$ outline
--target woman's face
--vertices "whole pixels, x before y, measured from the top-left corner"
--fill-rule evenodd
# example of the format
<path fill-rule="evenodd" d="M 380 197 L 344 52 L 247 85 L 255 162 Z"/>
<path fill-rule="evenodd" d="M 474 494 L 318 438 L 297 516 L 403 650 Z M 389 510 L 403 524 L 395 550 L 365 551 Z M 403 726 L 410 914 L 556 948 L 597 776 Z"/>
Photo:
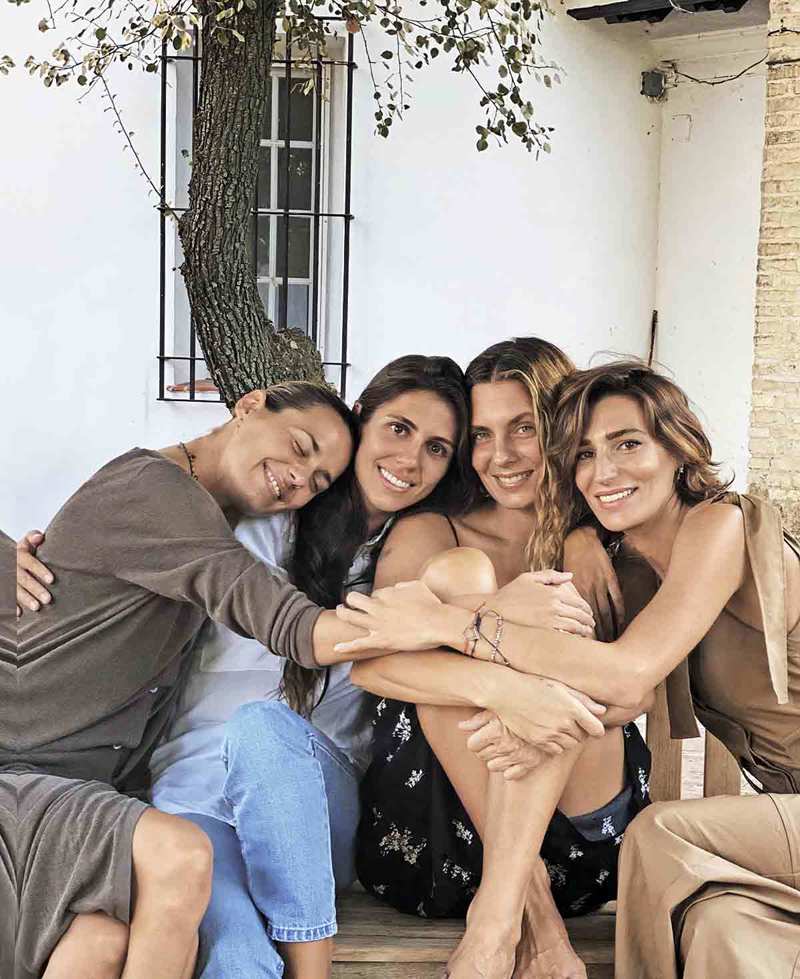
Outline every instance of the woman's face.
<path fill-rule="evenodd" d="M 489 495 L 501 506 L 511 509 L 525 509 L 534 505 L 541 481 L 542 471 L 542 456 L 532 408 L 531 395 L 522 382 L 510 380 L 476 384 L 471 390 L 472 412 L 472 464 Z"/>
<path fill-rule="evenodd" d="M 591 510 L 605 528 L 614 531 L 629 531 L 650 521 L 676 500 L 675 479 L 679 461 L 650 434 L 641 404 L 635 397 L 623 395 L 608 395 L 598 401 L 592 410 L 577 456 L 575 482 Z"/>
<path fill-rule="evenodd" d="M 219 476 L 224 495 L 238 512 L 248 515 L 262 515 L 301 508 L 342 474 L 352 455 L 352 439 L 345 422 L 332 408 L 318 404 L 304 409 L 288 408 L 273 413 L 264 406 L 264 391 L 256 391 L 242 397 L 235 409 L 232 435 L 220 459 Z"/>
<path fill-rule="evenodd" d="M 431 392 L 419 390 L 407 392 L 381 405 L 363 425 L 355 460 L 355 474 L 367 508 L 372 513 L 394 513 L 411 506 L 428 496 L 445 474 L 453 456 L 457 437 L 455 413 L 449 404 Z"/>

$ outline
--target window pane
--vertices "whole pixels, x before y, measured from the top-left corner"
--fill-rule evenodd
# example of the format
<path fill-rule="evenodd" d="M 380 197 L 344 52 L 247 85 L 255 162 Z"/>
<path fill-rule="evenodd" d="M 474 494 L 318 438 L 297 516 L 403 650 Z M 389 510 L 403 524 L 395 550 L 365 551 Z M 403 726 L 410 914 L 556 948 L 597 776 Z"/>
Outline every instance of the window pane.
<path fill-rule="evenodd" d="M 269 265 L 270 249 L 270 222 L 271 220 L 269 216 L 259 215 L 257 219 L 258 236 L 257 241 L 257 253 L 256 270 L 258 276 L 268 276 L 270 273 Z M 290 256 L 291 254 L 291 242 L 290 244 Z M 278 255 L 282 254 L 279 250 Z"/>
<path fill-rule="evenodd" d="M 312 188 L 312 149 L 291 148 L 289 152 L 289 173 L 290 179 L 289 208 L 294 209 L 311 210 L 313 205 Z M 278 152 L 278 208 L 286 207 L 286 151 L 283 147 Z"/>
<path fill-rule="evenodd" d="M 309 286 L 304 285 L 288 284 L 287 317 L 288 327 L 302 330 L 304 333 L 308 333 Z M 275 308 L 278 327 L 282 329 L 284 325 L 281 321 L 282 311 L 282 296 L 283 288 L 280 284 L 276 289 Z"/>
<path fill-rule="evenodd" d="M 270 296 L 273 289 L 269 282 L 261 281 L 257 283 L 257 289 L 266 313 L 270 317 Z"/>
<path fill-rule="evenodd" d="M 259 163 L 257 193 L 258 195 L 258 207 L 264 209 L 269 209 L 272 207 L 271 196 L 271 156 L 272 150 L 268 147 L 261 147 L 259 154 Z"/>
<path fill-rule="evenodd" d="M 272 92 L 273 80 L 270 76 L 267 81 L 264 100 L 262 105 L 261 134 L 261 139 L 270 139 L 272 132 Z"/>
<path fill-rule="evenodd" d="M 308 278 L 310 273 L 310 257 L 311 219 L 294 217 L 289 219 L 289 244 L 288 267 L 286 274 L 291 278 Z M 279 279 L 284 275 L 285 249 L 284 237 L 285 219 L 279 215 L 277 222 L 276 274 Z"/>
<path fill-rule="evenodd" d="M 305 95 L 303 90 L 308 80 L 304 78 L 293 78 L 291 84 L 291 123 L 290 140 L 312 141 L 313 137 L 314 90 Z M 277 139 L 286 140 L 286 121 L 287 111 L 286 98 L 287 82 L 286 78 L 278 78 L 278 108 L 279 118 Z"/>

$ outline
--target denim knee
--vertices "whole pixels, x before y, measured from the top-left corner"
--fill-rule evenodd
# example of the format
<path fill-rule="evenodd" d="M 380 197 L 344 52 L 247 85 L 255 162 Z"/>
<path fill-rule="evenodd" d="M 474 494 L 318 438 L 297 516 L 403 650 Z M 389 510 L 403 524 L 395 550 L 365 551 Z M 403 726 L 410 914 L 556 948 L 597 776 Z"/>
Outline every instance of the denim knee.
<path fill-rule="evenodd" d="M 246 756 L 252 752 L 257 753 L 260 766 L 272 760 L 285 764 L 287 748 L 307 754 L 312 753 L 309 741 L 310 725 L 287 705 L 278 701 L 255 701 L 241 706 L 227 722 L 223 747 L 223 756 L 226 762 L 242 754 Z"/>

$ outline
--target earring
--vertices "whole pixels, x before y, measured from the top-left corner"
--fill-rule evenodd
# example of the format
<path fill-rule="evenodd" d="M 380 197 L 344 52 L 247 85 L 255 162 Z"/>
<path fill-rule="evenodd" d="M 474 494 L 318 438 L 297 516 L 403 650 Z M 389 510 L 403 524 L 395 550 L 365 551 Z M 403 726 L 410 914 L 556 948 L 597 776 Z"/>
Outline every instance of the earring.
<path fill-rule="evenodd" d="M 681 482 L 684 478 L 686 472 L 686 468 L 685 464 L 681 464 L 676 471 L 675 478 L 676 484 Z"/>

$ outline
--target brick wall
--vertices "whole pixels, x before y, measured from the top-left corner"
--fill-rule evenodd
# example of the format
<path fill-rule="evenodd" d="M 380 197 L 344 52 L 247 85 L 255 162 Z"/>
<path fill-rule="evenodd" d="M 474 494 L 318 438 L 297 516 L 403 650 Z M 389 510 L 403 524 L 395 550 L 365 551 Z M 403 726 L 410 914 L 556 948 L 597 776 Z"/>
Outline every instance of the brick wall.
<path fill-rule="evenodd" d="M 771 0 L 766 116 L 766 130 L 762 185 L 762 204 L 757 282 L 749 477 L 751 489 L 779 504 L 786 523 L 795 533 L 800 532 L 800 0 Z"/>

